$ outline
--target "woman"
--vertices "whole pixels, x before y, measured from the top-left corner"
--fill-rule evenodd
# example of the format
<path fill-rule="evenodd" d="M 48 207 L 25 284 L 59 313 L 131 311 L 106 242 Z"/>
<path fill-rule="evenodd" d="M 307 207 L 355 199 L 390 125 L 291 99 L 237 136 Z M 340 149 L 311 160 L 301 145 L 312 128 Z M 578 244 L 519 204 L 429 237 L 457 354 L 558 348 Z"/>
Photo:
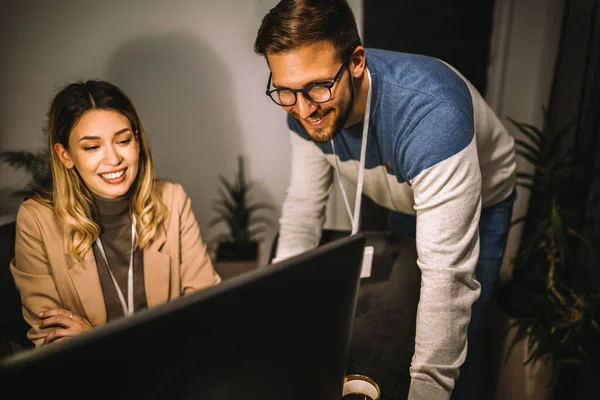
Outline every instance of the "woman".
<path fill-rule="evenodd" d="M 15 256 L 10 268 L 21 297 L 24 317 L 31 327 L 27 337 L 37 346 L 63 339 L 148 307 L 152 307 L 219 283 L 220 278 L 213 268 L 190 205 L 190 200 L 180 185 L 165 181 L 156 181 L 149 145 L 138 115 L 129 99 L 120 89 L 109 83 L 101 81 L 88 81 L 69 84 L 57 94 L 51 104 L 49 120 L 49 136 L 53 181 L 53 192 L 38 195 L 24 202 L 18 210 Z"/>

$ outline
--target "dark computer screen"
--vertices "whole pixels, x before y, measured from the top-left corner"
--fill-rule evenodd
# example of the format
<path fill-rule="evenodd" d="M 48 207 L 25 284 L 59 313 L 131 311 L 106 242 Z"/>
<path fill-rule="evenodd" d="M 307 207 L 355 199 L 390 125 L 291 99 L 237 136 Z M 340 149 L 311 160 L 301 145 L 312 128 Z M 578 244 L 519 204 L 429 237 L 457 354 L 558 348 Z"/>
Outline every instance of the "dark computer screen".
<path fill-rule="evenodd" d="M 0 391 L 12 398 L 39 398 L 51 393 L 63 393 L 66 398 L 184 399 L 231 400 L 245 399 L 276 400 L 333 400 L 341 397 L 365 238 L 360 234 L 340 239 L 298 256 L 226 281 L 217 286 L 107 324 L 62 342 L 18 354 L 0 363 Z"/>

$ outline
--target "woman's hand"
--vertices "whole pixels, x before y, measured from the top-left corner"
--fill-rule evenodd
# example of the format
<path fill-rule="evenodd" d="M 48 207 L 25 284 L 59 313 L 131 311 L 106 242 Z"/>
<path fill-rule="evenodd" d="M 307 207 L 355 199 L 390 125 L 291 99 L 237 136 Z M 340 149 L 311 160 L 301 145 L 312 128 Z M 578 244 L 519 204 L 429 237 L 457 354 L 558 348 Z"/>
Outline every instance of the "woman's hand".
<path fill-rule="evenodd" d="M 88 320 L 65 309 L 59 308 L 43 311 L 39 316 L 42 320 L 39 328 L 45 328 L 53 326 L 58 328 L 51 332 L 45 337 L 43 345 L 46 345 L 65 338 L 74 336 L 82 332 L 92 330 L 92 326 Z"/>

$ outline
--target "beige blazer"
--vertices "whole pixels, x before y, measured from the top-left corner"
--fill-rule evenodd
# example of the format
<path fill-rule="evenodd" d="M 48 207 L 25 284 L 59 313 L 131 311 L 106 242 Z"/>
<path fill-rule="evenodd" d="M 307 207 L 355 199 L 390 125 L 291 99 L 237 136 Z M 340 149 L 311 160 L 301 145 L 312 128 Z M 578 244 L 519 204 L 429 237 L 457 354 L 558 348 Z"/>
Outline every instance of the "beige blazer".
<path fill-rule="evenodd" d="M 52 209 L 34 200 L 27 200 L 20 207 L 17 214 L 15 256 L 11 264 L 11 271 L 21 296 L 23 315 L 31 327 L 27 337 L 37 346 L 41 345 L 45 336 L 55 327 L 40 329 L 39 312 L 55 308 L 64 308 L 88 319 L 93 326 L 106 324 L 106 310 L 93 250 L 89 250 L 81 263 L 67 254 L 67 240 L 69 233 L 65 226 L 59 221 Z M 157 188 L 167 208 L 167 218 L 160 226 L 153 240 L 143 249 L 144 279 L 148 308 L 152 307 L 219 283 L 221 279 L 215 271 L 209 257 L 187 195 L 181 185 L 165 181 L 158 181 Z"/>

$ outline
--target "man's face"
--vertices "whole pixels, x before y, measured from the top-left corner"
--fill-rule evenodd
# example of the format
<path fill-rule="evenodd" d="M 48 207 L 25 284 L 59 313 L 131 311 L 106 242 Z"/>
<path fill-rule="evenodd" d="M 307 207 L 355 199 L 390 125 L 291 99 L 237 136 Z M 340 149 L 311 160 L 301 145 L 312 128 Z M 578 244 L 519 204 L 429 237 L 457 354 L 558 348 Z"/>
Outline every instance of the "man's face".
<path fill-rule="evenodd" d="M 343 62 L 336 58 L 333 45 L 328 42 L 318 42 L 286 53 L 276 54 L 268 54 L 267 57 L 272 74 L 272 83 L 274 88 L 301 89 L 312 83 L 330 82 L 340 68 Z M 324 143 L 332 139 L 345 124 L 352 109 L 354 98 L 354 93 L 351 74 L 346 66 L 331 90 L 332 96 L 330 100 L 324 103 L 317 104 L 306 99 L 302 93 L 296 93 L 296 105 L 282 107 L 301 124 L 309 135 L 315 142 Z"/>

